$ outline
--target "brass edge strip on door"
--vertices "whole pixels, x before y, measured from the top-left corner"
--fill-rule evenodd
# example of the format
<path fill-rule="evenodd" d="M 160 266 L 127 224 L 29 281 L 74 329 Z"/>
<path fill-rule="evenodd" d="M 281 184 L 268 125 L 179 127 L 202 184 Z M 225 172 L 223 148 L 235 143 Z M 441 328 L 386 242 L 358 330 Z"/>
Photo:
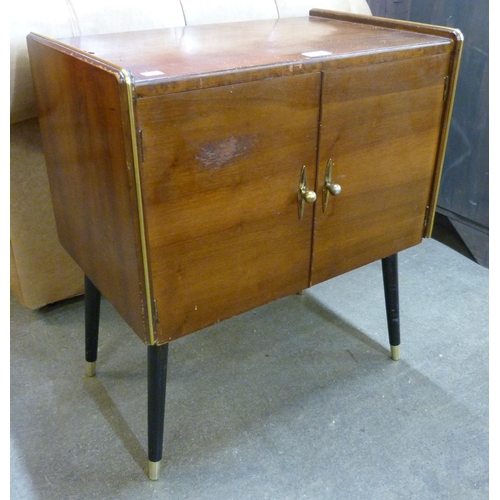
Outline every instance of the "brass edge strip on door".
<path fill-rule="evenodd" d="M 127 90 L 127 95 L 129 116 L 130 134 L 132 143 L 134 174 L 135 178 L 139 225 L 144 276 L 149 335 L 151 345 L 155 345 L 155 329 L 153 311 L 153 305 L 149 275 L 149 268 L 147 252 L 145 222 L 142 195 L 139 165 L 139 152 L 137 140 L 134 111 L 133 94 L 133 78 L 129 71 L 123 68 L 119 70 Z"/>
<path fill-rule="evenodd" d="M 448 81 L 444 83 L 447 86 L 443 114 L 442 124 L 444 124 L 444 129 L 440 138 L 438 148 L 437 174 L 433 188 L 433 195 L 429 203 L 431 216 L 427 223 L 424 233 L 425 238 L 432 235 L 442 175 L 449 133 L 451 125 L 451 120 L 453 108 L 457 87 L 459 71 L 461 61 L 464 38 L 460 31 L 454 29 L 455 41 L 455 50 L 451 61 L 448 76 Z"/>

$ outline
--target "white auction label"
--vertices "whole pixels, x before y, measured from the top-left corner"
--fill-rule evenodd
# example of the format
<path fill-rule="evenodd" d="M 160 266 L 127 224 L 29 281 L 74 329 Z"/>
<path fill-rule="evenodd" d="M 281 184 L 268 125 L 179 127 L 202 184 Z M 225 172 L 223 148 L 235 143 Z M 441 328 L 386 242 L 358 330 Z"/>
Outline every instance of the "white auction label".
<path fill-rule="evenodd" d="M 320 57 L 332 55 L 332 53 L 328 51 L 320 50 L 318 51 L 306 52 L 302 53 L 303 56 L 312 58 L 315 57 Z"/>
<path fill-rule="evenodd" d="M 145 72 L 139 73 L 142 75 L 148 77 L 153 76 L 157 76 L 165 74 L 161 71 L 157 70 L 154 71 Z"/>

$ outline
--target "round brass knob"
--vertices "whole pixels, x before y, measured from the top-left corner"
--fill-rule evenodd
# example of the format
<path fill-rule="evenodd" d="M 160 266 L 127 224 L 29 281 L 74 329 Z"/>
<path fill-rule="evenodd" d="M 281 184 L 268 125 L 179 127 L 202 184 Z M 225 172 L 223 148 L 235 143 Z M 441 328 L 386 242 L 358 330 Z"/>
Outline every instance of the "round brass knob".
<path fill-rule="evenodd" d="M 340 185 L 335 183 L 331 184 L 329 182 L 326 186 L 328 190 L 333 196 L 337 196 L 341 193 L 341 189 L 342 189 Z"/>
<path fill-rule="evenodd" d="M 303 200 L 308 203 L 313 203 L 316 201 L 317 197 L 316 193 L 313 191 L 307 190 L 303 190 L 302 193 Z"/>

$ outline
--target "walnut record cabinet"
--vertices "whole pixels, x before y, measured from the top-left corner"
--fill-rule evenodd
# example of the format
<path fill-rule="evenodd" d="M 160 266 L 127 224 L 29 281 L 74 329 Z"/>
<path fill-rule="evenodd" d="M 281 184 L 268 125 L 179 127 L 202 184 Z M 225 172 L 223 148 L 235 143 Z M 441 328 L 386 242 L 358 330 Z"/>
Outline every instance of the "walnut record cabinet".
<path fill-rule="evenodd" d="M 77 37 L 57 41 L 31 32 L 27 39 L 59 240 L 86 274 L 86 356 L 89 376 L 95 370 L 101 292 L 148 347 L 148 430 L 149 476 L 157 479 L 162 452 L 168 342 L 222 320 L 306 288 L 381 258 L 392 359 L 399 358 L 399 331 L 397 253 L 430 236 L 462 45 L 462 34 L 454 29 L 313 9 L 308 17 Z"/>

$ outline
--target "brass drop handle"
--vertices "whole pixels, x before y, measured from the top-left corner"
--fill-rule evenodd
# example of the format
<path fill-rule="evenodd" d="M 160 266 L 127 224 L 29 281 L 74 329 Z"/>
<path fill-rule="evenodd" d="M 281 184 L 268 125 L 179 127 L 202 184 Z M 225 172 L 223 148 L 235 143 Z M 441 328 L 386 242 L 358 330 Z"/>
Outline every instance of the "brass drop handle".
<path fill-rule="evenodd" d="M 340 195 L 342 189 L 340 185 L 336 183 L 331 183 L 332 168 L 333 164 L 330 158 L 327 164 L 325 175 L 325 178 L 323 190 L 323 211 L 326 211 L 328 204 L 330 194 L 336 196 Z"/>
<path fill-rule="evenodd" d="M 317 196 L 315 192 L 307 188 L 306 181 L 306 168 L 304 165 L 302 168 L 299 185 L 298 194 L 298 211 L 299 219 L 302 219 L 303 216 L 305 203 L 309 203 L 310 204 L 316 202 Z"/>

